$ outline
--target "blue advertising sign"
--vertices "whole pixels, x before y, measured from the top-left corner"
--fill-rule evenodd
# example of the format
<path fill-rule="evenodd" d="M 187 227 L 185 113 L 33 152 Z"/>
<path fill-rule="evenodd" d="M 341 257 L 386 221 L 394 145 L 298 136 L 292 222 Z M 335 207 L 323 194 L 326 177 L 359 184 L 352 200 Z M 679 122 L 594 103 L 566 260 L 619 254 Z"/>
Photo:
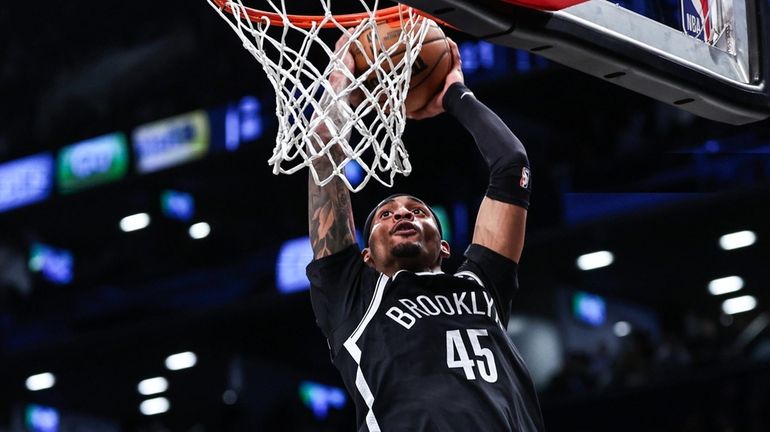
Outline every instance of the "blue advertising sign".
<path fill-rule="evenodd" d="M 0 164 L 0 212 L 6 211 L 43 200 L 50 196 L 53 184 L 53 169 L 54 163 L 52 154 L 44 153 Z"/>
<path fill-rule="evenodd" d="M 190 113 L 140 126 L 133 131 L 132 139 L 137 159 L 136 167 L 139 173 L 147 173 L 156 171 L 200 158 L 206 155 L 209 149 L 210 141 L 210 126 L 208 117 L 205 111 L 199 110 Z"/>
<path fill-rule="evenodd" d="M 241 99 L 238 104 L 228 105 L 225 117 L 225 145 L 228 151 L 234 151 L 238 149 L 242 143 L 257 140 L 262 136 L 263 131 L 263 127 L 261 111 L 261 103 L 256 97 L 250 96 L 246 96 Z"/>

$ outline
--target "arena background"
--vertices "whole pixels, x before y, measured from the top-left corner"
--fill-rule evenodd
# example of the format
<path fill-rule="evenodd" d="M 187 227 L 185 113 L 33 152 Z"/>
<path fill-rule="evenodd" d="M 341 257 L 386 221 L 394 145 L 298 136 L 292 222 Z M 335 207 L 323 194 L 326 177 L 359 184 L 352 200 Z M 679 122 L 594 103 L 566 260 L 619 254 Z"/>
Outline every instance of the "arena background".
<path fill-rule="evenodd" d="M 273 93 L 260 68 L 204 1 L 128 2 L 4 2 L 0 8 L 0 301 L 0 431 L 354 431 L 354 412 L 313 318 L 303 274 L 307 221 L 306 175 L 274 176 L 267 165 L 275 133 Z M 547 428 L 553 431 L 770 431 L 770 263 L 770 121 L 735 127 L 705 120 L 523 52 L 502 48 L 449 32 L 461 44 L 467 84 L 512 127 L 528 148 L 535 186 L 510 333 L 530 366 L 540 394 Z M 445 269 L 458 266 L 488 177 L 469 134 L 446 116 L 408 124 L 405 139 L 415 171 L 393 189 L 418 195 L 442 211 L 454 252 Z M 359 228 L 370 208 L 391 190 L 372 184 L 352 198 Z M 580 255 L 599 251 L 611 252 L 613 264 L 584 272 L 575 264 Z M 722 235 L 747 230 L 754 234 L 754 244 L 730 251 L 719 246 Z M 675 4 L 627 1 L 620 4 L 669 17 Z M 751 295 L 756 307 L 743 313 L 725 313 L 724 300 Z M 142 213 L 149 217 L 149 226 L 129 233 L 120 229 L 123 217 Z M 739 291 L 713 296 L 708 283 L 728 276 Z M 155 387 L 140 395 L 139 381 L 155 377 Z M 194 353 L 172 358 L 195 365 L 176 370 L 168 355 Z M 185 147 L 175 158 L 161 153 L 174 146 Z"/>

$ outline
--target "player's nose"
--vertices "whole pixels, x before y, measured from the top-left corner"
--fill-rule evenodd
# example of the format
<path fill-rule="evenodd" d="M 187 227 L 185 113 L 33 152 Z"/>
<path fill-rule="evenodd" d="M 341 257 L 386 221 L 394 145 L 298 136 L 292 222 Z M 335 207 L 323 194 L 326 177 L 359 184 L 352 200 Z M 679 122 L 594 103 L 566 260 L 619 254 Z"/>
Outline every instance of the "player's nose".
<path fill-rule="evenodd" d="M 397 209 L 394 213 L 394 218 L 397 220 L 405 219 L 409 220 L 413 219 L 413 215 L 412 212 L 405 208 Z"/>

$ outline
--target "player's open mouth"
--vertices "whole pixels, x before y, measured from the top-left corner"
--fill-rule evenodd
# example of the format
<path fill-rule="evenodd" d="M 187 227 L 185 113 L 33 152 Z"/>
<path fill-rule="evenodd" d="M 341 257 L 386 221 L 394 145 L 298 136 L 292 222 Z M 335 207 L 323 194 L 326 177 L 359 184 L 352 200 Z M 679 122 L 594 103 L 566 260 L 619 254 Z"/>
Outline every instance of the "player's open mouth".
<path fill-rule="evenodd" d="M 391 234 L 396 235 L 401 235 L 406 236 L 416 234 L 418 231 L 416 225 L 410 222 L 406 221 L 402 221 L 395 225 L 392 230 Z"/>

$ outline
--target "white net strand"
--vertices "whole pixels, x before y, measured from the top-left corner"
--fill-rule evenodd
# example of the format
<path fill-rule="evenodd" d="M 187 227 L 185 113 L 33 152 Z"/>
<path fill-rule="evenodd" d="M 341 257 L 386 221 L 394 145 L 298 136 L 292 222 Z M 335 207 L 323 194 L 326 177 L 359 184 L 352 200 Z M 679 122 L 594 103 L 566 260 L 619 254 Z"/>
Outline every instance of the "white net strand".
<path fill-rule="evenodd" d="M 375 18 L 378 0 L 371 7 L 361 0 L 369 19 L 352 29 L 347 29 L 335 20 L 331 10 L 331 0 L 319 0 L 324 10 L 324 18 L 306 29 L 288 21 L 285 1 L 264 0 L 274 12 L 282 16 L 283 27 L 272 36 L 268 31 L 274 27 L 266 17 L 256 23 L 249 21 L 246 8 L 240 0 L 228 1 L 232 14 L 227 13 L 211 0 L 207 0 L 238 35 L 244 46 L 262 66 L 276 93 L 276 111 L 278 130 L 274 152 L 268 163 L 273 167 L 274 174 L 291 174 L 307 166 L 316 184 L 323 186 L 338 176 L 352 192 L 358 192 L 373 178 L 387 187 L 392 187 L 396 174 L 410 175 L 411 165 L 401 137 L 406 123 L 404 103 L 408 92 L 412 66 L 418 55 L 431 22 L 406 9 L 401 16 L 401 34 L 398 41 L 387 47 L 379 40 Z M 342 54 L 352 48 L 363 50 L 359 37 L 366 31 L 375 58 L 368 59 L 369 69 L 355 77 L 344 66 Z M 340 33 L 349 32 L 350 37 L 338 53 L 319 38 L 322 27 L 330 22 Z M 362 182 L 354 187 L 345 175 L 345 167 L 355 161 L 365 173 Z M 335 91 L 329 82 L 330 75 L 335 71 L 344 73 L 350 82 L 343 88 Z M 332 165 L 331 173 L 323 177 L 315 170 L 313 162 L 325 157 Z M 363 94 L 363 100 L 356 108 L 348 105 L 348 98 L 355 90 Z M 323 123 L 332 137 L 325 141 L 316 132 Z M 342 160 L 335 160 L 330 152 L 335 146 L 339 147 L 346 157 Z M 294 49 L 288 39 L 299 36 L 304 39 Z M 310 61 L 318 57 L 325 59 L 322 68 Z M 370 76 L 376 76 L 371 89 L 364 84 Z M 404 53 L 399 62 L 394 62 L 392 54 Z"/>

